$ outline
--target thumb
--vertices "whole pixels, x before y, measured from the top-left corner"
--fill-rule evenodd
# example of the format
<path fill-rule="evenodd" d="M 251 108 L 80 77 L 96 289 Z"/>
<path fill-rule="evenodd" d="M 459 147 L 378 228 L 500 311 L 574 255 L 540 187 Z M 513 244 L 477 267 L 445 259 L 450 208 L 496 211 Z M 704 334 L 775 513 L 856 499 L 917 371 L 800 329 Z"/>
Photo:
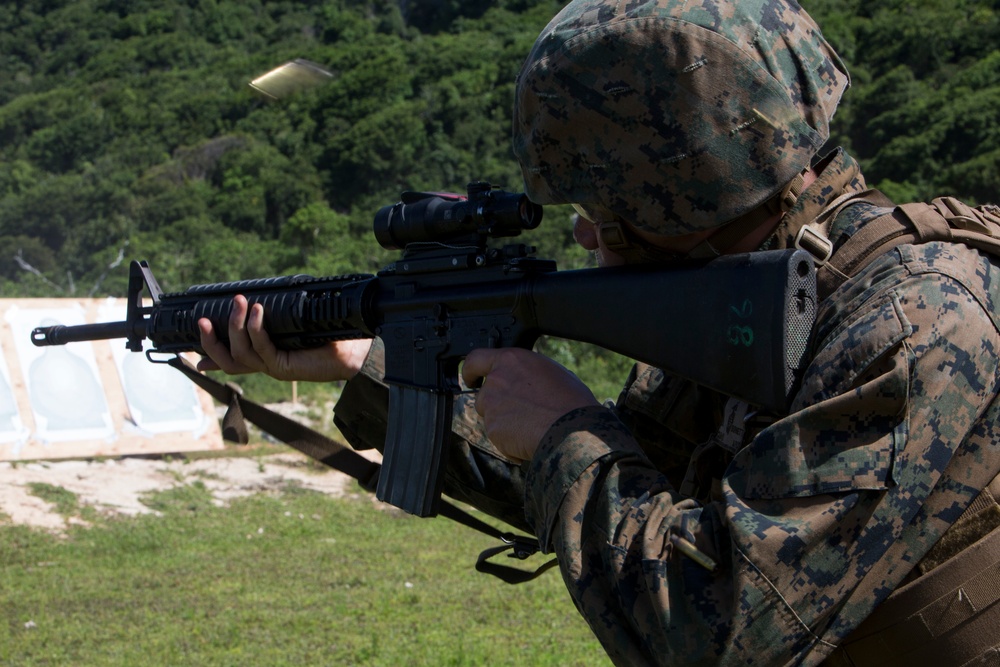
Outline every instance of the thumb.
<path fill-rule="evenodd" d="M 497 356 L 501 350 L 485 348 L 480 348 L 471 351 L 467 356 L 462 367 L 462 379 L 468 387 L 479 387 L 489 373 L 493 371 Z"/>

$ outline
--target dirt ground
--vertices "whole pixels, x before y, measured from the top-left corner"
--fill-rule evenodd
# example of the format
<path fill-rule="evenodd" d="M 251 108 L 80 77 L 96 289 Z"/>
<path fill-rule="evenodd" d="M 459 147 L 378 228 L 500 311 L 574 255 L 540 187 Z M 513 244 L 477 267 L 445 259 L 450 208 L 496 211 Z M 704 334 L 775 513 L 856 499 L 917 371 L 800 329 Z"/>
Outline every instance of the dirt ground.
<path fill-rule="evenodd" d="M 146 493 L 201 481 L 212 493 L 218 505 L 232 499 L 256 493 L 275 491 L 293 483 L 334 496 L 359 491 L 356 483 L 346 475 L 332 470 L 324 471 L 308 464 L 308 458 L 289 449 L 289 453 L 257 457 L 193 459 L 130 457 L 105 460 L 79 460 L 21 463 L 0 462 L 0 525 L 15 523 L 56 531 L 64 529 L 68 522 L 49 503 L 30 493 L 30 483 L 42 483 L 60 487 L 76 495 L 80 505 L 88 504 L 101 512 L 131 515 L 153 512 L 139 500 Z"/>

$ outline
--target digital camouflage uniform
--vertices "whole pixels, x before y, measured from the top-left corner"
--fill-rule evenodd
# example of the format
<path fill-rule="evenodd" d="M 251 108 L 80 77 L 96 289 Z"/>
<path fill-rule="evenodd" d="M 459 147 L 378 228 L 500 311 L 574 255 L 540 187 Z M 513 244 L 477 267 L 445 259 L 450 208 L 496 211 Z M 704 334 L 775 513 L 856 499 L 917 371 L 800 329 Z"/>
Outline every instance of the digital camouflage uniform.
<path fill-rule="evenodd" d="M 566 416 L 549 430 L 526 478 L 527 514 L 541 541 L 556 552 L 573 597 L 608 651 L 619 664 L 816 664 L 896 588 L 1000 468 L 997 446 L 998 323 L 992 307 L 1000 289 L 1000 270 L 986 257 L 962 246 L 936 243 L 901 247 L 880 259 L 821 304 L 811 361 L 789 415 L 764 428 L 734 459 L 722 477 L 721 498 L 702 504 L 681 497 L 645 454 L 657 443 L 633 439 L 628 426 L 637 422 L 683 431 L 669 420 L 690 414 L 690 405 L 676 415 L 677 388 L 660 373 L 646 368 L 625 392 L 617 412 L 589 408 Z M 792 213 L 815 217 L 830 193 L 858 184 L 855 164 L 839 155 Z M 670 535 L 681 535 L 720 565 L 712 574 L 671 547 Z M 835 226 L 835 242 L 879 212 L 851 206 Z"/>
<path fill-rule="evenodd" d="M 553 423 L 531 462 L 520 468 L 504 460 L 485 440 L 469 394 L 457 400 L 445 491 L 536 534 L 544 550 L 555 553 L 571 597 L 613 660 L 620 665 L 813 665 L 822 662 L 892 591 L 935 563 L 924 557 L 1000 469 L 997 441 L 1000 328 L 993 306 L 1000 293 L 1000 270 L 988 256 L 960 244 L 937 243 L 897 246 L 820 301 L 807 371 L 788 414 L 749 418 L 744 439 L 727 449 L 709 446 L 723 422 L 727 398 L 644 365 L 636 366 L 615 406 L 582 408 Z M 816 155 L 846 79 L 809 18 L 789 1 L 572 2 L 544 31 L 529 62 L 549 64 L 585 34 L 596 46 L 577 62 L 547 70 L 520 85 L 514 140 L 530 195 L 540 203 L 595 201 L 641 229 L 710 229 L 767 199 Z M 633 33 L 661 20 L 649 53 L 679 54 L 677 71 L 698 75 L 745 58 L 717 36 L 758 49 L 765 68 L 801 67 L 804 57 L 775 36 L 795 29 L 813 44 L 812 84 L 789 76 L 784 83 L 801 112 L 793 119 L 776 104 L 774 82 L 749 65 L 719 84 L 718 74 L 701 82 L 711 93 L 676 79 L 671 89 L 719 99 L 720 118 L 697 118 L 644 134 L 656 121 L 645 105 L 628 117 L 626 71 L 649 61 L 614 57 L 613 33 Z M 824 215 L 842 195 L 866 188 L 856 162 L 838 149 L 816 166 L 820 177 L 796 198 L 769 246 L 789 247 L 795 229 Z M 377 345 L 360 376 L 348 383 L 336 413 L 339 426 L 355 447 L 381 446 L 385 430 L 385 395 Z M 538 114 L 578 119 L 576 104 L 595 114 L 598 140 L 586 150 L 570 146 Z M 759 153 L 761 144 L 778 157 L 743 170 L 730 166 L 741 150 L 701 143 L 696 128 L 684 142 L 676 138 L 689 128 L 711 123 L 703 136 L 718 136 L 722 122 L 733 126 L 725 135 Z M 860 200 L 827 221 L 835 248 L 887 211 Z M 610 124 L 601 132 L 602 117 L 637 138 L 638 155 L 621 158 Z M 649 173 L 673 170 L 651 186 L 636 167 L 645 159 Z M 687 160 L 723 171 L 715 182 Z M 692 20 L 713 27 L 686 41 Z M 752 16 L 727 13 L 735 5 Z"/>
<path fill-rule="evenodd" d="M 459 398 L 445 491 L 517 526 L 531 527 L 547 550 L 557 554 L 566 583 L 578 607 L 616 664 L 816 664 L 903 580 L 1000 468 L 996 443 L 999 324 L 992 305 L 1000 286 L 1000 270 L 985 256 L 963 246 L 939 243 L 901 247 L 883 257 L 821 304 L 812 359 L 789 416 L 763 428 L 722 473 L 721 485 L 703 484 L 703 503 L 678 495 L 688 454 L 717 430 L 725 398 L 642 365 L 636 368 L 616 407 L 579 409 L 554 424 L 526 471 L 503 460 L 484 439 L 468 394 Z M 361 376 L 349 383 L 337 419 L 356 448 L 381 446 L 385 431 L 385 406 L 377 353 L 372 355 Z M 842 191 L 864 188 L 855 161 L 838 151 L 789 215 L 811 220 Z M 833 226 L 832 240 L 840 241 L 882 211 L 861 205 L 848 208 Z M 713 574 L 675 549 L 669 536 L 682 536 L 719 564 Z"/>

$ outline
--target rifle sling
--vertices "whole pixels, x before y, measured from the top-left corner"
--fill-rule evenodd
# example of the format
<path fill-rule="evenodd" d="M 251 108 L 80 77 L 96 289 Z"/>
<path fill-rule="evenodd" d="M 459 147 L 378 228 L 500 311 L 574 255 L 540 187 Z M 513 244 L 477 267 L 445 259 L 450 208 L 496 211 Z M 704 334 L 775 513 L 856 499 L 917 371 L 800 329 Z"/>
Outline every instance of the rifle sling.
<path fill-rule="evenodd" d="M 248 443 L 248 433 L 244 419 L 302 453 L 357 480 L 366 491 L 375 492 L 381 465 L 367 459 L 351 449 L 304 425 L 244 397 L 240 388 L 232 383 L 222 383 L 200 372 L 187 360 L 178 355 L 165 362 L 183 373 L 192 381 L 219 402 L 228 406 L 223 422 L 223 435 L 226 440 L 243 444 Z M 504 545 L 483 551 L 476 564 L 477 571 L 491 574 L 510 584 L 521 583 L 532 580 L 555 565 L 555 559 L 550 560 L 531 572 L 491 562 L 491 558 L 509 550 L 509 557 L 523 560 L 540 550 L 536 539 L 502 531 L 475 517 L 451 503 L 441 500 L 439 514 L 503 542 Z"/>
<path fill-rule="evenodd" d="M 229 406 L 224 422 L 223 433 L 225 439 L 245 445 L 248 440 L 245 419 L 297 450 L 356 479 L 367 490 L 373 490 L 380 466 L 321 434 L 299 423 L 242 396 L 240 389 L 236 386 L 219 382 L 197 371 L 190 362 L 178 355 L 166 362 L 180 371 L 219 402 Z"/>

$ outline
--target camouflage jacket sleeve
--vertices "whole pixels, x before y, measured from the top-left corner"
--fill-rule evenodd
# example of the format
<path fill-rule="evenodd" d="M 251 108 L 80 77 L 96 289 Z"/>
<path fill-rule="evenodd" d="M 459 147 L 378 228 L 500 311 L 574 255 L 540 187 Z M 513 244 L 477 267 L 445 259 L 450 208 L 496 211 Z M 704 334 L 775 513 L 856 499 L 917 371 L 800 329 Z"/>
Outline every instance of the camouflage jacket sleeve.
<path fill-rule="evenodd" d="M 702 505 L 680 496 L 612 411 L 593 407 L 571 413 L 552 426 L 533 459 L 526 480 L 526 513 L 544 547 L 557 554 L 563 575 L 575 602 L 614 661 L 622 665 L 817 664 L 896 587 L 1000 467 L 996 446 L 999 333 L 993 303 L 1000 294 L 1000 270 L 977 252 L 947 243 L 902 247 L 884 256 L 827 300 L 817 326 L 812 362 L 789 415 L 766 428 L 736 455 L 723 478 L 721 500 Z"/>

